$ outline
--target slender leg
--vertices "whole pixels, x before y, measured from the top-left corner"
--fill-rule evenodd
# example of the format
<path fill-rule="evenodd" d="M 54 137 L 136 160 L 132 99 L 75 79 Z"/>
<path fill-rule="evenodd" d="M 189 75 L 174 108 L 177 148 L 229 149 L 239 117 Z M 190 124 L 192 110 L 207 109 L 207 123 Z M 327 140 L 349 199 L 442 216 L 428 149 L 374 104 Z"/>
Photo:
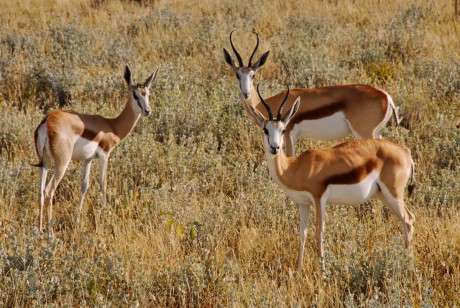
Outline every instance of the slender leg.
<path fill-rule="evenodd" d="M 379 200 L 381 200 L 402 223 L 404 228 L 405 236 L 405 245 L 406 249 L 410 249 L 410 246 L 414 230 L 413 225 L 414 216 L 408 211 L 405 205 L 402 194 L 399 196 L 393 196 L 383 183 L 379 183 L 380 188 L 381 187 L 382 191 L 377 193 L 376 195 Z"/>
<path fill-rule="evenodd" d="M 101 199 L 102 207 L 105 207 L 106 201 L 106 175 L 108 160 L 109 156 L 107 155 L 100 155 L 99 158 L 99 181 L 100 185 Z"/>
<path fill-rule="evenodd" d="M 40 204 L 39 223 L 39 229 L 41 233 L 43 230 L 43 211 L 45 199 L 45 195 L 46 180 L 49 166 L 47 161 L 43 160 L 43 167 L 40 168 L 40 196 L 39 200 Z"/>
<path fill-rule="evenodd" d="M 87 192 L 89 185 L 90 170 L 91 166 L 92 160 L 87 160 L 83 162 L 82 167 L 82 175 L 81 192 L 81 196 L 79 204 L 79 206 L 76 219 L 75 224 L 78 224 L 80 222 L 80 218 L 83 204 L 84 198 Z"/>
<path fill-rule="evenodd" d="M 305 245 L 307 234 L 307 229 L 310 211 L 310 204 L 301 204 L 303 205 L 299 205 L 300 215 L 299 235 L 300 239 L 299 251 L 297 261 L 297 271 L 301 271 L 302 264 L 304 253 Z"/>
<path fill-rule="evenodd" d="M 325 192 L 323 196 L 320 200 L 318 199 L 315 200 L 316 216 L 316 227 L 318 254 L 319 254 L 321 266 L 323 271 L 325 271 L 324 254 L 324 240 L 325 218 L 325 213 L 327 196 L 327 192 Z"/>
<path fill-rule="evenodd" d="M 48 210 L 48 227 L 51 235 L 52 233 L 53 235 L 52 222 L 52 202 L 55 191 L 58 185 L 62 179 L 64 175 L 70 160 L 67 163 L 55 166 L 55 170 L 53 175 L 45 190 L 45 204 L 49 207 Z"/>

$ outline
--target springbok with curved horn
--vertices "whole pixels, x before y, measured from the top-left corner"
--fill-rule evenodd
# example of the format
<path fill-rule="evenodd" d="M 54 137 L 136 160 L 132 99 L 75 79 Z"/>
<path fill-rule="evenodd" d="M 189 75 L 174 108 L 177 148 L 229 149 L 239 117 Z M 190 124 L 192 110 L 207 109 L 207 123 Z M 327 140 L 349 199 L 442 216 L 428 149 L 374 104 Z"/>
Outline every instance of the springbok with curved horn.
<path fill-rule="evenodd" d="M 342 139 L 351 133 L 357 138 L 381 138 L 381 131 L 393 114 L 398 125 L 401 120 L 398 114 L 399 107 L 395 107 L 392 98 L 386 92 L 368 85 L 354 84 L 322 87 L 310 89 L 304 88 L 291 90 L 286 104 L 288 108 L 292 107 L 296 98 L 301 97 L 301 103 L 298 110 L 286 128 L 286 154 L 294 157 L 296 141 L 298 137 L 307 137 L 320 140 L 335 140 Z M 238 80 L 238 84 L 243 100 L 243 106 L 247 114 L 257 123 L 257 119 L 254 119 L 247 106 L 246 102 L 266 117 L 267 113 L 260 100 L 253 90 L 253 79 L 258 69 L 266 63 L 270 51 L 265 52 L 253 65 L 252 60 L 259 46 L 259 37 L 255 31 L 257 41 L 256 46 L 251 55 L 248 66 L 244 66 L 242 59 L 233 43 L 232 36 L 235 30 L 230 33 L 230 43 L 239 63 L 236 65 L 227 49 L 223 49 L 225 61 L 230 65 Z M 268 105 L 274 110 L 278 110 L 287 92 L 284 91 L 266 99 Z"/>
<path fill-rule="evenodd" d="M 264 131 L 264 147 L 271 177 L 293 200 L 300 208 L 300 247 L 297 260 L 297 269 L 301 270 L 308 221 L 310 210 L 310 204 L 314 206 L 316 213 L 316 234 L 317 246 L 322 266 L 324 270 L 324 235 L 326 203 L 345 204 L 362 204 L 374 196 L 381 200 L 403 224 L 405 235 L 405 246 L 409 249 L 413 233 L 413 224 L 415 217 L 408 209 L 404 202 L 404 193 L 405 187 L 410 177 L 409 192 L 410 196 L 415 185 L 414 166 L 409 150 L 387 140 L 371 139 L 349 141 L 328 149 L 306 151 L 296 157 L 286 157 L 283 150 L 283 135 L 290 121 L 294 118 L 300 107 L 300 96 L 296 99 L 292 107 L 282 117 L 282 110 L 289 97 L 289 86 L 280 105 L 276 119 L 274 119 L 269 105 L 262 97 L 257 86 L 257 91 L 268 116 L 268 121 L 246 101 L 248 109 Z"/>
<path fill-rule="evenodd" d="M 84 198 L 89 186 L 89 177 L 92 160 L 98 157 L 100 166 L 99 173 L 100 190 L 102 195 L 102 205 L 105 206 L 106 183 L 106 173 L 109 156 L 114 147 L 131 132 L 141 115 L 149 116 L 151 112 L 149 101 L 149 88 L 152 82 L 156 77 L 159 68 L 141 84 L 133 85 L 131 70 L 127 64 L 124 73 L 124 77 L 128 85 L 128 100 L 122 112 L 115 118 L 107 118 L 97 115 L 82 114 L 72 111 L 62 110 L 53 111 L 43 119 L 36 129 L 34 136 L 36 151 L 41 162 L 33 166 L 40 167 L 40 216 L 39 229 L 43 232 L 43 211 L 44 205 L 48 205 L 48 227 L 52 234 L 52 202 L 55 191 L 65 172 L 71 160 L 83 161 L 82 172 L 81 194 L 76 222 L 79 222 Z M 54 162 L 54 173 L 46 186 L 46 179 L 50 162 Z"/>

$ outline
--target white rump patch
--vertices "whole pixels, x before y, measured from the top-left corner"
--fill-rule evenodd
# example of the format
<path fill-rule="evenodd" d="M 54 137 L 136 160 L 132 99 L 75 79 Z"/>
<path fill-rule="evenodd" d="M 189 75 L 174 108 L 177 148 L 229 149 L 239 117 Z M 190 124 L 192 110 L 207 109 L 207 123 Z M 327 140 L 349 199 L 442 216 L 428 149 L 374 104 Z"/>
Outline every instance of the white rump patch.
<path fill-rule="evenodd" d="M 314 138 L 315 139 L 329 141 L 346 138 L 345 137 L 351 133 L 349 126 L 346 121 L 345 116 L 343 112 L 337 112 L 332 115 L 321 119 L 315 120 L 306 120 L 299 123 L 294 124 L 291 134 L 297 138 L 304 137 Z"/>
<path fill-rule="evenodd" d="M 46 146 L 48 150 L 47 141 L 46 122 L 45 122 L 38 128 L 37 135 L 37 149 L 40 156 L 41 157 L 43 157 L 43 152 Z"/>

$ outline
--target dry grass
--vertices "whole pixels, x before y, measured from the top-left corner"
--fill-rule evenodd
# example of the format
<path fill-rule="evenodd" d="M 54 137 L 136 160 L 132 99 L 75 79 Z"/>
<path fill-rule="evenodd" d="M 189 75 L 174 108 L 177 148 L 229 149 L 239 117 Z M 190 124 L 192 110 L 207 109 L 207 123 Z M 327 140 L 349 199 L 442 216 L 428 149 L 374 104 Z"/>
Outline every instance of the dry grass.
<path fill-rule="evenodd" d="M 452 1 L 264 1 L 237 2 L 231 1 L 109 1 L 105 0 L 47 1 L 1 1 L 0 82 L 0 213 L 1 231 L 0 304 L 8 306 L 316 306 L 438 306 L 459 307 L 460 290 L 460 214 L 459 197 L 460 139 L 457 127 L 460 113 L 460 21 L 453 18 Z M 288 79 L 295 86 L 309 87 L 345 83 L 368 83 L 389 91 L 405 118 L 403 127 L 387 126 L 383 136 L 411 148 L 416 164 L 419 185 L 408 205 L 417 217 L 412 255 L 405 253 L 400 223 L 382 215 L 381 204 L 374 202 L 375 214 L 362 207 L 329 206 L 326 227 L 326 273 L 321 276 L 314 247 L 314 227 L 310 224 L 303 272 L 299 275 L 293 272 L 298 242 L 298 209 L 270 179 L 260 141 L 262 133 L 244 117 L 235 79 L 223 60 L 222 47 L 229 47 L 228 34 L 234 28 L 238 29 L 235 40 L 246 62 L 255 42 L 249 31 L 256 28 L 262 39 L 259 53 L 271 50 L 269 60 L 258 74 L 257 81 L 266 80 L 270 93 L 277 93 Z M 78 202 L 81 175 L 79 163 L 72 163 L 57 192 L 55 211 L 56 236 L 52 238 L 37 232 L 38 172 L 28 164 L 36 161 L 32 133 L 46 112 L 60 107 L 114 117 L 125 103 L 124 66 L 129 63 L 137 81 L 145 78 L 159 63 L 163 67 L 151 90 L 152 116 L 142 119 L 134 131 L 111 155 L 108 173 L 108 207 L 100 208 L 95 165 L 80 227 L 72 226 Z M 300 148 L 331 146 L 327 143 L 302 140 Z"/>

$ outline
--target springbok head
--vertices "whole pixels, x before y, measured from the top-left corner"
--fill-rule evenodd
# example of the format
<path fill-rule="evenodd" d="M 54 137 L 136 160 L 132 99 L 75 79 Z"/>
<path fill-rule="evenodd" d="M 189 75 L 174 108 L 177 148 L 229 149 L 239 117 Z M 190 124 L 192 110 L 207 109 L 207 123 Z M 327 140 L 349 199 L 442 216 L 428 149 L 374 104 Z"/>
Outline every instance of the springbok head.
<path fill-rule="evenodd" d="M 263 98 L 259 90 L 260 82 L 257 86 L 257 92 L 261 101 L 267 110 L 268 120 L 265 119 L 261 113 L 256 110 L 247 102 L 246 103 L 249 110 L 258 121 L 264 132 L 264 142 L 266 151 L 274 155 L 278 154 L 280 150 L 283 146 L 285 129 L 289 122 L 298 110 L 300 102 L 300 97 L 298 97 L 289 111 L 283 118 L 281 117 L 283 109 L 289 96 L 290 89 L 287 84 L 287 92 L 285 97 L 278 110 L 276 118 L 275 119 L 269 106 Z"/>
<path fill-rule="evenodd" d="M 259 38 L 258 34 L 254 30 L 253 32 L 256 36 L 257 42 L 254 50 L 251 55 L 249 59 L 248 66 L 244 66 L 242 59 L 235 47 L 232 40 L 232 36 L 235 31 L 234 29 L 230 34 L 230 43 L 238 61 L 237 65 L 226 48 L 223 49 L 224 53 L 224 58 L 227 63 L 231 66 L 233 71 L 236 75 L 238 81 L 238 85 L 242 95 L 245 100 L 249 100 L 253 86 L 253 81 L 255 74 L 260 67 L 265 64 L 269 54 L 269 51 L 265 52 L 253 65 L 252 62 L 253 58 L 258 48 L 259 44 Z"/>
<path fill-rule="evenodd" d="M 124 77 L 128 85 L 129 96 L 132 108 L 135 113 L 145 115 L 143 116 L 148 116 L 151 114 L 151 110 L 149 102 L 149 88 L 152 82 L 156 78 L 159 68 L 159 66 L 153 74 L 148 77 L 143 84 L 133 84 L 132 75 L 131 70 L 127 64 L 124 73 Z"/>

